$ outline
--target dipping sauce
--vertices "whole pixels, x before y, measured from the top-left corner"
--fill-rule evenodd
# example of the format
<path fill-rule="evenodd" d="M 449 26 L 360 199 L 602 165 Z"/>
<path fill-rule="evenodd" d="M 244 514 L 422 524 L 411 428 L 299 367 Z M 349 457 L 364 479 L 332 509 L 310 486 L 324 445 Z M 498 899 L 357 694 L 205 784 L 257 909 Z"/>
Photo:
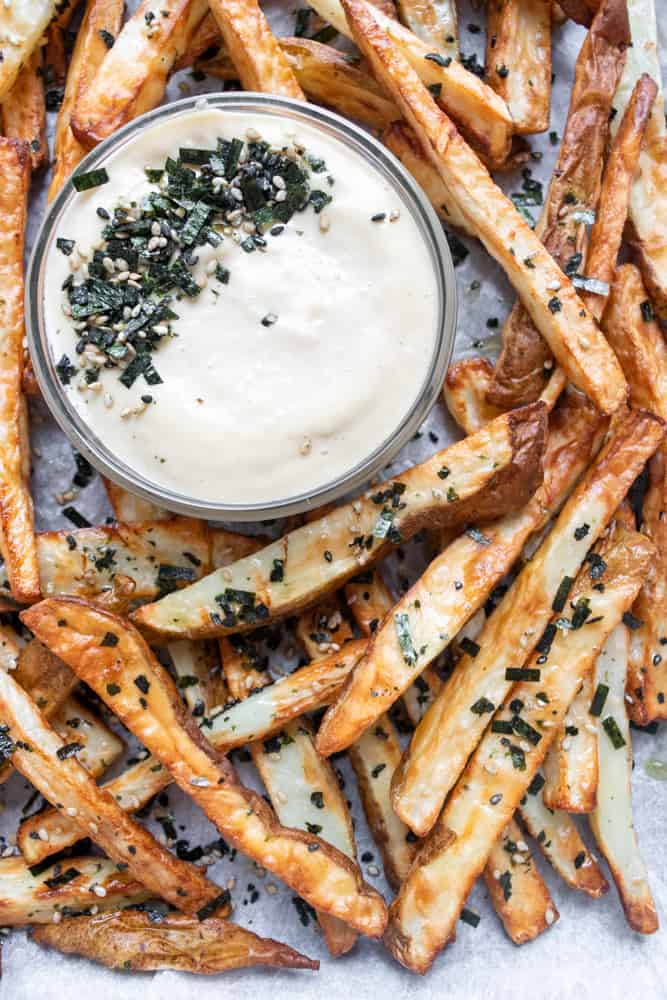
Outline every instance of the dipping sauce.
<path fill-rule="evenodd" d="M 275 502 L 317 490 L 353 469 L 391 436 L 418 398 L 432 363 L 438 325 L 438 284 L 428 244 L 397 190 L 363 157 L 317 127 L 272 114 L 210 108 L 190 110 L 146 126 L 95 166 L 91 188 L 76 194 L 62 216 L 48 250 L 44 286 L 44 316 L 49 345 L 68 399 L 101 443 L 148 481 L 183 495 L 235 505 Z"/>

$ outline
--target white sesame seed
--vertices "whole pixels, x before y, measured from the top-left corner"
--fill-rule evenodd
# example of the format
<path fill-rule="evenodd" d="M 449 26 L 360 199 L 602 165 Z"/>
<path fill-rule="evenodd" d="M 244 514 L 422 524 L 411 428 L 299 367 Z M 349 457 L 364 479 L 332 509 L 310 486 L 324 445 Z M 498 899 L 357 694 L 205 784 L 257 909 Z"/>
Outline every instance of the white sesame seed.
<path fill-rule="evenodd" d="M 92 886 L 92 890 L 95 895 L 101 898 L 106 897 L 108 891 L 101 885 L 97 884 Z"/>
<path fill-rule="evenodd" d="M 319 217 L 319 228 L 322 233 L 328 232 L 330 228 L 330 217 L 328 213 L 322 210 Z"/>
<path fill-rule="evenodd" d="M 62 913 L 57 910 L 53 913 L 52 917 L 52 921 L 54 924 L 58 924 L 61 922 L 62 918 Z"/>
<path fill-rule="evenodd" d="M 367 868 L 368 874 L 371 876 L 378 876 L 380 873 L 379 869 L 376 865 L 370 864 Z"/>
<path fill-rule="evenodd" d="M 192 786 L 205 788 L 206 787 L 210 787 L 211 783 L 209 779 L 202 777 L 192 777 L 189 782 Z"/>
<path fill-rule="evenodd" d="M 554 922 L 556 918 L 555 913 L 553 909 L 549 907 L 545 912 L 545 920 L 548 926 L 551 926 Z"/>
<path fill-rule="evenodd" d="M 280 190 L 284 190 L 286 187 L 285 181 L 283 177 L 279 175 L 275 175 L 272 180 L 273 185 Z"/>
<path fill-rule="evenodd" d="M 49 842 L 50 838 L 49 832 L 44 827 L 40 827 L 37 832 L 40 840 L 44 842 Z"/>
<path fill-rule="evenodd" d="M 299 450 L 301 454 L 305 456 L 311 453 L 312 447 L 312 441 L 306 436 L 303 440 Z"/>
<path fill-rule="evenodd" d="M 73 807 L 67 807 L 66 810 L 67 815 L 73 818 L 77 816 L 78 812 L 77 808 Z"/>
<path fill-rule="evenodd" d="M 159 222 L 156 221 L 151 224 L 151 236 L 161 236 L 161 227 Z"/>
<path fill-rule="evenodd" d="M 400 217 L 400 211 L 398 210 L 392 210 L 389 215 L 389 222 L 393 222 L 397 221 Z"/>
<path fill-rule="evenodd" d="M 277 190 L 275 197 L 275 202 L 281 203 L 285 201 L 287 196 L 286 190 Z"/>
<path fill-rule="evenodd" d="M 217 266 L 217 260 L 212 260 L 208 262 L 206 268 L 206 272 L 209 276 L 214 274 L 216 270 Z"/>
<path fill-rule="evenodd" d="M 288 802 L 288 798 L 285 792 L 280 790 L 276 792 L 276 801 L 279 803 L 284 805 Z"/>

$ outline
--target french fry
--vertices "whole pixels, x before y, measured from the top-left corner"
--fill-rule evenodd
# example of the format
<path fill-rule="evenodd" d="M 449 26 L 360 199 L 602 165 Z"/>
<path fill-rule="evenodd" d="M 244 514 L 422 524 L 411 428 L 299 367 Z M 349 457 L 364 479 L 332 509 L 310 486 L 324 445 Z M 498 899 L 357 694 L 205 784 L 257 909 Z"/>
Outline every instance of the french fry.
<path fill-rule="evenodd" d="M 566 17 L 572 19 L 575 23 L 588 27 L 590 26 L 595 14 L 599 8 L 599 4 L 598 0 L 560 0 L 559 5 Z"/>
<path fill-rule="evenodd" d="M 455 0 L 398 0 L 399 18 L 414 34 L 429 45 L 431 49 L 453 58 L 459 58 L 458 17 Z"/>
<path fill-rule="evenodd" d="M 219 27 L 213 14 L 209 11 L 193 33 L 185 50 L 174 63 L 174 71 L 188 68 L 196 63 L 199 59 L 208 54 L 209 50 L 220 49 L 222 40 Z"/>
<path fill-rule="evenodd" d="M 25 141 L 29 145 L 32 170 L 38 170 L 46 164 L 48 159 L 48 147 L 46 137 L 46 113 L 43 77 L 43 63 L 41 49 L 37 48 L 20 71 L 13 86 L 0 105 L 3 127 L 3 133 L 7 138 Z"/>
<path fill-rule="evenodd" d="M 596 808 L 590 817 L 591 828 L 612 872 L 628 923 L 633 930 L 643 934 L 654 933 L 658 928 L 658 920 L 645 866 L 639 850 L 633 823 L 631 790 L 632 760 L 631 738 L 625 703 L 626 672 L 629 647 L 628 628 L 622 623 L 612 632 L 597 660 L 595 668 L 595 685 L 604 684 L 608 690 L 602 713 L 598 719 L 599 775 Z"/>
<path fill-rule="evenodd" d="M 65 86 L 67 71 L 67 58 L 65 50 L 65 33 L 74 15 L 80 4 L 80 0 L 66 0 L 66 3 L 58 2 L 56 10 L 56 14 L 49 24 L 46 31 L 46 45 L 44 49 L 44 66 L 49 82 L 53 81 L 57 86 Z"/>
<path fill-rule="evenodd" d="M 492 848 L 483 871 L 483 877 L 493 905 L 510 939 L 517 945 L 533 940 L 559 920 L 559 914 L 547 887 L 536 868 L 528 847 L 515 820 L 512 819 Z"/>
<path fill-rule="evenodd" d="M 107 479 L 104 479 L 104 485 L 112 508 L 117 521 L 127 523 L 148 521 L 167 520 L 172 518 L 173 514 L 140 497 L 133 494 Z"/>
<path fill-rule="evenodd" d="M 319 604 L 300 615 L 296 627 L 296 637 L 309 657 L 313 660 L 329 654 L 339 652 L 343 644 L 353 638 L 353 632 L 348 622 L 342 615 L 341 603 L 337 595 L 331 595 Z"/>
<path fill-rule="evenodd" d="M 5 561 L 12 595 L 17 601 L 28 602 L 37 598 L 40 587 L 34 536 L 33 506 L 26 474 L 26 442 L 22 433 L 21 373 L 23 364 L 24 302 L 23 251 L 27 211 L 27 197 L 30 178 L 30 159 L 27 145 L 15 140 L 0 138 L 0 211 L 3 221 L 0 237 L 0 332 L 0 521 Z M 17 3 L 7 13 L 11 19 L 15 11 L 19 17 L 25 4 Z M 0 82 L 6 65 L 0 62 Z"/>
<path fill-rule="evenodd" d="M 82 956 L 113 969 L 139 971 L 174 970 L 210 976 L 228 970 L 260 965 L 278 968 L 318 970 L 319 964 L 280 942 L 263 938 L 229 921 L 213 918 L 201 921 L 183 915 L 169 914 L 157 920 L 149 913 L 132 910 L 117 912 L 66 920 L 56 925 L 33 928 L 30 936 L 40 944 L 68 954 Z"/>
<path fill-rule="evenodd" d="M 570 627 L 557 628 L 548 654 L 538 653 L 529 660 L 530 668 L 539 671 L 539 690 L 534 682 L 523 681 L 516 685 L 472 756 L 437 825 L 420 852 L 390 911 L 390 922 L 384 939 L 393 955 L 408 968 L 424 973 L 454 931 L 455 923 L 475 878 L 483 869 L 495 841 L 515 811 L 546 754 L 552 738 L 585 673 L 590 668 L 604 642 L 633 601 L 653 554 L 653 546 L 643 535 L 617 527 L 597 551 L 607 567 L 603 572 L 604 594 L 597 590 L 588 566 L 581 571 L 571 596 L 572 607 L 587 607 L 591 621 L 585 628 L 572 627 L 572 617 L 566 619 Z M 552 623 L 564 621 L 555 614 Z"/>
<path fill-rule="evenodd" d="M 614 106 L 618 113 L 610 126 L 614 131 L 628 103 L 637 80 L 646 73 L 655 81 L 659 89 L 646 131 L 646 139 L 639 161 L 639 168 L 631 192 L 629 214 L 629 231 L 630 243 L 642 272 L 642 276 L 662 320 L 667 320 L 667 125 L 665 121 L 665 108 L 662 90 L 656 15 L 654 0 L 628 0 L 628 13 L 633 44 L 628 50 L 625 68 L 614 99 Z"/>
<path fill-rule="evenodd" d="M 598 753 L 597 732 L 594 722 L 589 713 L 594 694 L 593 676 L 591 671 L 584 679 L 580 690 L 567 710 L 563 725 L 557 734 L 545 759 L 544 766 L 545 786 L 543 792 L 544 804 L 550 809 L 561 809 L 569 813 L 590 813 L 595 809 L 598 778 Z"/>
<path fill-rule="evenodd" d="M 620 367 L 599 329 L 584 308 L 571 283 L 513 205 L 496 186 L 488 173 L 445 114 L 439 108 L 365 0 L 342 0 L 346 13 L 354 27 L 356 39 L 380 80 L 392 95 L 412 126 L 462 212 L 488 251 L 501 265 L 516 289 L 533 322 L 572 382 L 604 413 L 612 413 L 624 400 L 627 389 Z"/>
<path fill-rule="evenodd" d="M 621 74 L 629 32 L 624 0 L 607 0 L 601 6 L 593 26 L 585 39 L 576 62 L 575 77 L 566 123 L 557 161 L 536 231 L 546 248 L 560 267 L 569 270 L 584 259 L 587 239 L 585 215 L 596 210 L 599 197 L 609 120 L 616 84 Z M 538 335 L 539 327 L 519 300 L 511 310 L 502 330 L 503 347 L 495 367 L 493 381 L 487 396 L 490 402 L 505 410 L 538 396 L 544 387 L 546 374 L 553 365 L 551 345 Z"/>
<path fill-rule="evenodd" d="M 487 5 L 486 50 L 487 83 L 505 100 L 513 120 L 515 132 L 519 134 L 531 134 L 545 131 L 549 128 L 551 84 L 551 0 L 493 0 Z"/>
<path fill-rule="evenodd" d="M 434 560 L 414 585 L 406 592 L 371 640 L 368 650 L 338 699 L 326 714 L 318 732 L 317 745 L 321 753 L 328 754 L 344 748 L 385 711 L 449 643 L 465 623 L 484 603 L 494 587 L 511 567 L 529 536 L 545 524 L 550 512 L 558 507 L 582 470 L 582 461 L 588 459 L 597 421 L 586 406 L 578 414 L 576 405 L 572 411 L 572 419 L 583 432 L 583 439 L 573 439 L 573 426 L 567 421 L 560 426 L 546 453 L 546 479 L 521 513 L 470 529 L 458 538 Z M 414 772 L 427 788 L 416 797 L 420 803 L 438 795 L 438 785 L 427 767 Z M 436 709 L 432 705 L 413 738 L 413 749 L 424 730 L 431 731 L 428 720 Z M 394 799 L 394 807 L 416 833 L 424 829 L 413 825 Z M 395 775 L 394 782 L 406 780 L 408 763 Z M 442 691 L 436 703 L 448 704 Z M 449 752 L 443 755 L 442 763 L 452 758 Z"/>
<path fill-rule="evenodd" d="M 39 44 L 41 38 L 56 11 L 58 0 L 13 0 L 10 6 L 3 8 L 2 25 L 2 40 L 0 52 L 0 102 L 4 99 L 11 89 L 23 65 L 30 57 Z"/>
<path fill-rule="evenodd" d="M 2 887 L 0 898 L 0 916 L 3 926 L 21 926 L 29 924 L 53 924 L 61 918 L 64 911 L 71 914 L 90 912 L 91 906 L 100 911 L 117 910 L 125 906 L 136 905 L 150 898 L 150 893 L 128 872 L 119 870 L 114 862 L 98 857 L 73 857 L 62 863 L 46 868 L 38 874 L 33 874 L 23 858 L 12 857 L 0 859 L 0 883 Z"/>
<path fill-rule="evenodd" d="M 154 9 L 153 0 L 143 0 L 136 11 L 125 23 L 112 49 L 107 52 L 91 82 L 77 93 L 70 123 L 75 136 L 87 150 L 136 117 L 157 106 L 164 95 L 167 79 L 175 62 L 187 46 L 192 34 L 207 13 L 208 0 L 162 0 L 159 11 Z"/>
<path fill-rule="evenodd" d="M 185 711 L 175 686 L 136 630 L 118 618 L 75 599 L 49 599 L 23 613 L 25 623 L 55 651 L 106 702 L 125 724 L 171 773 L 181 789 L 197 803 L 231 843 L 261 865 L 274 872 L 316 908 L 341 918 L 365 935 L 380 937 L 386 924 L 386 909 L 380 896 L 362 881 L 357 867 L 346 856 L 312 835 L 282 827 L 261 797 L 240 785 L 229 762 L 214 752 Z M 109 646 L 108 635 L 115 635 L 117 641 Z M 251 698 L 236 707 L 249 705 Z"/>
<path fill-rule="evenodd" d="M 78 683 L 78 679 L 68 666 L 36 639 L 32 639 L 20 650 L 17 662 L 11 676 L 28 694 L 47 718 L 53 715 L 74 690 Z"/>
<path fill-rule="evenodd" d="M 196 719 L 205 716 L 210 717 L 214 710 L 224 705 L 229 699 L 229 694 L 218 658 L 215 654 L 212 644 L 204 642 L 198 643 L 185 639 L 170 643 L 167 648 L 176 675 L 177 685 L 182 692 L 186 703 Z"/>
<path fill-rule="evenodd" d="M 391 539 L 408 539 L 424 526 L 459 524 L 520 506 L 533 492 L 541 474 L 540 462 L 545 422 L 540 404 L 499 418 L 474 435 L 447 448 L 392 480 L 268 545 L 258 553 L 215 572 L 197 584 L 135 612 L 132 619 L 141 627 L 166 636 L 199 638 L 252 629 L 309 606 L 386 553 L 392 545 Z"/>
<path fill-rule="evenodd" d="M 472 357 L 455 362 L 449 366 L 443 386 L 443 398 L 450 414 L 466 434 L 474 433 L 490 420 L 498 416 L 499 410 L 486 400 L 486 393 L 492 381 L 493 367 L 487 358 L 480 357 Z"/>
<path fill-rule="evenodd" d="M 377 22 L 395 44 L 426 86 L 440 86 L 439 103 L 454 119 L 468 139 L 495 166 L 505 162 L 510 152 L 513 127 L 509 111 L 500 97 L 474 74 L 467 70 L 459 60 L 446 56 L 439 61 L 428 57 L 434 55 L 432 46 L 374 7 L 374 15 Z M 356 40 L 340 0 L 316 0 L 311 5 L 324 20 L 330 23 L 343 35 Z M 382 84 L 386 82 L 378 77 L 378 82 Z"/>
<path fill-rule="evenodd" d="M 583 841 L 573 820 L 566 812 L 548 809 L 544 804 L 542 794 L 544 778 L 538 771 L 521 802 L 519 814 L 523 823 L 530 834 L 535 840 L 544 856 L 569 887 L 597 899 L 608 891 L 609 886 L 596 859 Z"/>
<path fill-rule="evenodd" d="M 494 611 L 476 642 L 477 649 L 465 654 L 413 736 L 406 758 L 394 781 L 394 808 L 415 833 L 422 836 L 433 827 L 443 803 L 487 726 L 490 713 L 503 701 L 512 683 L 505 670 L 520 669 L 538 643 L 556 605 L 564 608 L 568 590 L 594 540 L 599 537 L 645 462 L 660 443 L 665 429 L 655 416 L 637 410 L 627 416 L 565 504 L 551 532 Z"/>
<path fill-rule="evenodd" d="M 196 867 L 173 856 L 154 839 L 150 833 L 126 815 L 115 800 L 97 787 L 93 779 L 74 756 L 78 745 L 75 740 L 65 744 L 42 716 L 36 705 L 8 673 L 0 672 L 0 716 L 5 726 L 5 737 L 14 767 L 36 787 L 60 812 L 75 818 L 81 832 L 90 836 L 112 860 L 127 866 L 130 873 L 155 895 L 162 897 L 176 907 L 196 914 L 219 895 L 219 890 Z"/>
<path fill-rule="evenodd" d="M 300 100 L 306 99 L 261 9 L 257 0 L 210 0 L 211 11 L 221 31 L 226 47 L 235 66 L 244 89 L 280 95 Z"/>
<path fill-rule="evenodd" d="M 123 741 L 113 732 L 88 708 L 80 700 L 69 696 L 51 717 L 51 725 L 65 743 L 74 740 L 82 746 L 77 753 L 78 762 L 95 778 L 99 778 L 120 756 L 124 749 Z"/>

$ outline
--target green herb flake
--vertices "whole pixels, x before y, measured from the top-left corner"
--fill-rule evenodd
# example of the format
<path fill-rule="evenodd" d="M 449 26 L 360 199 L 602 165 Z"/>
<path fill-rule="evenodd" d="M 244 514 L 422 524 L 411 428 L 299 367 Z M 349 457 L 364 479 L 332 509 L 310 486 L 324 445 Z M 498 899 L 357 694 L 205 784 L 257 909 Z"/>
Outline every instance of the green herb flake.
<path fill-rule="evenodd" d="M 410 631 L 409 615 L 403 613 L 399 613 L 394 616 L 395 629 L 397 634 L 398 642 L 402 652 L 404 661 L 410 666 L 414 666 L 418 658 L 417 653 L 414 647 Z"/>
<path fill-rule="evenodd" d="M 594 717 L 599 717 L 601 714 L 605 704 L 609 691 L 609 687 L 603 683 L 599 683 L 595 691 L 589 710 L 589 714 Z"/>
<path fill-rule="evenodd" d="M 613 716 L 608 716 L 603 720 L 602 725 L 610 740 L 614 749 L 618 750 L 627 744 L 623 736 L 619 727 Z"/>
<path fill-rule="evenodd" d="M 87 172 L 79 173 L 75 173 L 72 177 L 72 185 L 78 193 L 84 192 L 108 183 L 110 179 L 105 168 L 99 168 Z"/>

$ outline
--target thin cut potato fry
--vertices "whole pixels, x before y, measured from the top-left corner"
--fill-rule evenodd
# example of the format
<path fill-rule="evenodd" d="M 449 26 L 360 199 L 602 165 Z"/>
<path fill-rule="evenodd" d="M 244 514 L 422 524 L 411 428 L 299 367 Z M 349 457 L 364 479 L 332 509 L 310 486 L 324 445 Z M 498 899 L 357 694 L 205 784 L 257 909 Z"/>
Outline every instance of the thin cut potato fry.
<path fill-rule="evenodd" d="M 28 924 L 54 924 L 62 915 L 63 910 L 71 914 L 89 911 L 94 904 L 100 911 L 113 910 L 147 901 L 151 894 L 127 871 L 119 871 L 117 865 L 109 860 L 98 857 L 73 857 L 33 875 L 24 858 L 12 857 L 0 859 L 0 918 L 3 926 L 20 926 Z"/>
<path fill-rule="evenodd" d="M 568 709 L 562 726 L 553 741 L 544 763 L 544 774 L 546 782 L 543 792 L 544 804 L 551 809 L 561 809 L 569 813 L 592 813 L 597 802 L 598 760 L 597 729 L 589 713 L 594 694 L 593 676 L 592 672 L 584 677 L 581 688 Z"/>
<path fill-rule="evenodd" d="M 612 131 L 616 128 L 638 78 L 647 72 L 659 87 L 646 132 L 646 140 L 639 159 L 639 167 L 632 190 L 630 199 L 628 236 L 645 283 L 663 321 L 667 320 L 667 127 L 659 61 L 656 13 L 654 0 L 628 0 L 628 13 L 633 43 L 628 51 L 624 72 L 615 95 L 614 104 L 619 113 L 611 125 Z"/>
<path fill-rule="evenodd" d="M 597 860 L 585 845 L 573 820 L 565 811 L 547 809 L 542 799 L 543 776 L 538 772 L 521 802 L 519 813 L 521 820 L 530 834 L 536 841 L 543 855 L 570 888 L 583 892 L 593 898 L 598 898 L 607 892 L 609 887 Z"/>
<path fill-rule="evenodd" d="M 450 642 L 470 617 L 482 606 L 494 587 L 511 567 L 531 534 L 542 527 L 573 486 L 589 456 L 597 420 L 585 404 L 580 410 L 572 406 L 569 419 L 556 424 L 556 431 L 547 442 L 544 482 L 521 512 L 469 530 L 460 536 L 434 560 L 414 585 L 406 592 L 371 640 L 368 650 L 338 699 L 326 714 L 318 732 L 317 745 L 321 753 L 330 754 L 346 747 L 383 713 Z M 438 794 L 438 786 L 424 770 L 422 780 L 428 790 L 418 795 L 420 803 Z M 420 832 L 397 806 L 396 798 L 393 807 L 415 832 Z M 574 426 L 584 437 L 573 437 Z M 442 692 L 437 702 L 446 703 Z M 417 730 L 416 739 L 421 732 L 424 721 Z M 393 782 L 404 780 L 396 775 Z M 435 710 L 432 706 L 425 718 Z"/>
<path fill-rule="evenodd" d="M 27 209 L 27 197 L 30 179 L 30 161 L 28 148 L 23 142 L 0 138 L 0 214 L 3 221 L 0 233 L 0 518 L 3 552 L 12 595 L 17 601 L 29 602 L 38 598 L 40 587 L 34 532 L 33 504 L 26 475 L 25 441 L 21 431 L 21 376 L 23 364 L 24 302 L 23 254 Z M 20 4 L 15 4 L 7 14 L 11 15 Z M 5 63 L 0 63 L 0 81 Z"/>
<path fill-rule="evenodd" d="M 136 611 L 132 617 L 138 626 L 165 636 L 198 638 L 252 629 L 309 606 L 386 553 L 395 541 L 408 539 L 423 527 L 461 523 L 516 508 L 525 502 L 538 484 L 545 426 L 542 405 L 509 413 L 489 424 L 478 433 L 439 452 L 417 466 L 318 519 L 295 530 L 251 556 L 214 573 L 185 590 Z"/>
<path fill-rule="evenodd" d="M 484 882 L 491 898 L 492 903 L 510 939 L 518 945 L 531 941 L 548 929 L 559 919 L 559 913 L 547 887 L 537 869 L 516 821 L 512 819 L 492 848 L 483 871 Z"/>
<path fill-rule="evenodd" d="M 51 717 L 51 725 L 65 743 L 74 740 L 82 745 L 81 750 L 77 751 L 77 759 L 94 778 L 99 778 L 120 756 L 124 749 L 123 741 L 113 732 L 88 708 L 80 700 L 69 696 Z"/>
<path fill-rule="evenodd" d="M 140 971 L 152 971 L 169 969 L 201 975 L 213 975 L 227 970 L 263 965 L 279 968 L 318 970 L 319 964 L 286 945 L 271 939 L 265 939 L 227 920 L 211 918 L 202 921 L 179 914 L 169 914 L 158 920 L 151 914 L 133 909 L 66 920 L 56 925 L 38 927 L 31 931 L 32 940 L 67 954 L 82 956 L 113 969 Z"/>
<path fill-rule="evenodd" d="M 659 928 L 655 905 L 648 882 L 647 871 L 639 850 L 633 823 L 631 789 L 632 763 L 632 744 L 625 703 L 625 689 L 629 639 L 627 627 L 622 623 L 611 634 L 597 660 L 595 671 L 595 684 L 606 684 L 609 689 L 602 713 L 598 719 L 599 773 L 597 807 L 590 817 L 590 823 L 598 844 L 611 869 L 628 923 L 633 930 L 645 934 L 653 933 Z"/>
<path fill-rule="evenodd" d="M 502 726 L 505 734 L 489 729 L 476 749 L 428 841 L 424 844 L 390 911 L 390 921 L 385 940 L 395 958 L 410 969 L 424 973 L 451 936 L 462 907 L 476 877 L 480 874 L 501 831 L 511 818 L 543 760 L 555 732 L 585 673 L 590 667 L 606 639 L 634 599 L 653 554 L 653 545 L 639 533 L 616 527 L 597 553 L 607 566 L 597 581 L 591 578 L 588 564 L 580 573 L 571 596 L 571 607 L 589 609 L 590 623 L 584 628 L 572 625 L 577 611 L 568 610 L 569 628 L 556 628 L 548 654 L 538 653 L 529 660 L 530 668 L 539 671 L 539 683 L 523 681 L 516 685 L 494 718 L 495 727 Z M 551 624 L 564 620 L 557 611 Z M 596 589 L 599 579 L 604 583 L 604 593 Z"/>
<path fill-rule="evenodd" d="M 494 167 L 505 162 L 510 152 L 513 127 L 509 111 L 500 97 L 474 74 L 467 70 L 459 60 L 446 57 L 440 62 L 426 58 L 433 55 L 432 46 L 374 7 L 375 19 L 395 44 L 426 86 L 440 85 L 439 103 L 455 120 L 466 136 Z M 342 34 L 354 40 L 354 35 L 340 0 L 315 0 L 311 5 L 324 20 L 330 23 Z M 378 77 L 380 85 L 385 82 Z"/>
<path fill-rule="evenodd" d="M 11 89 L 22 67 L 39 44 L 41 38 L 57 9 L 57 0 L 13 0 L 9 6 L 3 4 L 2 21 L 2 39 L 0 50 L 0 101 L 4 100 Z"/>
<path fill-rule="evenodd" d="M 455 0 L 398 0 L 399 18 L 414 34 L 429 45 L 432 50 L 454 58 L 459 57 L 458 16 Z"/>
<path fill-rule="evenodd" d="M 264 92 L 300 100 L 306 99 L 261 9 L 257 0 L 210 0 L 210 9 L 220 29 L 230 56 L 237 69 L 244 90 Z"/>
<path fill-rule="evenodd" d="M 11 758 L 14 767 L 36 787 L 60 812 L 75 818 L 82 834 L 89 836 L 116 862 L 127 865 L 129 872 L 154 894 L 162 897 L 176 907 L 196 914 L 219 895 L 219 890 L 193 865 L 179 860 L 157 842 L 152 835 L 127 815 L 113 798 L 97 787 L 93 779 L 76 759 L 76 739 L 65 744 L 48 724 L 31 699 L 8 674 L 0 671 L 0 715 L 6 727 L 5 734 L 12 744 Z"/>
<path fill-rule="evenodd" d="M 2 131 L 8 138 L 21 140 L 29 144 L 32 170 L 37 170 L 46 165 L 48 158 L 48 147 L 46 137 L 46 111 L 43 78 L 43 65 L 41 49 L 37 48 L 21 70 L 13 86 L 0 105 L 3 126 Z"/>
<path fill-rule="evenodd" d="M 627 389 L 620 366 L 596 324 L 585 310 L 571 283 L 511 202 L 500 190 L 451 122 L 435 103 L 431 95 L 382 26 L 376 13 L 364 0 L 342 0 L 347 14 L 354 26 L 356 39 L 380 80 L 392 95 L 412 126 L 462 212 L 488 251 L 503 267 L 535 324 L 570 379 L 605 414 L 613 413 L 624 400 Z"/>
<path fill-rule="evenodd" d="M 545 247 L 560 267 L 567 270 L 578 269 L 578 262 L 583 262 L 587 244 L 586 213 L 595 211 L 598 204 L 610 115 L 616 84 L 620 76 L 629 36 L 624 0 L 607 0 L 601 7 L 594 24 L 583 43 L 576 62 L 575 78 L 559 154 L 536 230 Z M 502 332 L 503 347 L 495 367 L 493 381 L 487 396 L 490 402 L 506 410 L 538 396 L 544 387 L 546 374 L 553 365 L 552 351 L 521 301 L 517 301 L 506 320 Z"/>
<path fill-rule="evenodd" d="M 474 433 L 490 420 L 498 416 L 500 411 L 486 400 L 486 393 L 492 381 L 493 367 L 487 358 L 480 357 L 473 357 L 460 360 L 450 365 L 443 386 L 443 398 L 450 414 L 466 434 Z"/>
<path fill-rule="evenodd" d="M 357 867 L 346 856 L 312 835 L 282 827 L 261 797 L 240 785 L 229 762 L 212 750 L 185 709 L 173 683 L 136 630 L 118 618 L 75 599 L 49 599 L 23 613 L 25 623 L 70 665 L 93 689 L 170 772 L 182 790 L 192 797 L 230 843 L 261 865 L 274 872 L 316 908 L 335 915 L 368 936 L 381 936 L 386 923 L 386 909 L 380 896 L 362 881 Z"/>
<path fill-rule="evenodd" d="M 502 702 L 511 686 L 506 670 L 521 669 L 548 623 L 554 605 L 564 607 L 569 588 L 590 547 L 609 522 L 641 468 L 660 443 L 664 433 L 664 424 L 651 414 L 636 410 L 627 416 L 566 503 L 548 537 L 524 568 L 489 619 L 477 639 L 477 650 L 465 654 L 414 735 L 402 767 L 395 777 L 394 808 L 415 833 L 422 836 L 432 828 L 443 804 L 487 726 L 490 713 Z"/>
<path fill-rule="evenodd" d="M 185 49 L 194 31 L 207 12 L 208 0 L 162 0 L 157 11 L 152 0 L 142 0 L 140 6 L 124 25 L 112 49 L 108 51 L 92 81 L 77 94 L 71 116 L 71 127 L 76 137 L 88 150 L 135 117 L 157 106 L 164 95 L 168 76 L 176 60 Z M 146 14 L 153 14 L 153 20 L 147 25 Z"/>
<path fill-rule="evenodd" d="M 513 120 L 516 134 L 527 134 L 543 132 L 549 128 L 551 83 L 551 0 L 491 0 L 487 5 L 486 46 L 487 82 L 506 102 Z"/>

